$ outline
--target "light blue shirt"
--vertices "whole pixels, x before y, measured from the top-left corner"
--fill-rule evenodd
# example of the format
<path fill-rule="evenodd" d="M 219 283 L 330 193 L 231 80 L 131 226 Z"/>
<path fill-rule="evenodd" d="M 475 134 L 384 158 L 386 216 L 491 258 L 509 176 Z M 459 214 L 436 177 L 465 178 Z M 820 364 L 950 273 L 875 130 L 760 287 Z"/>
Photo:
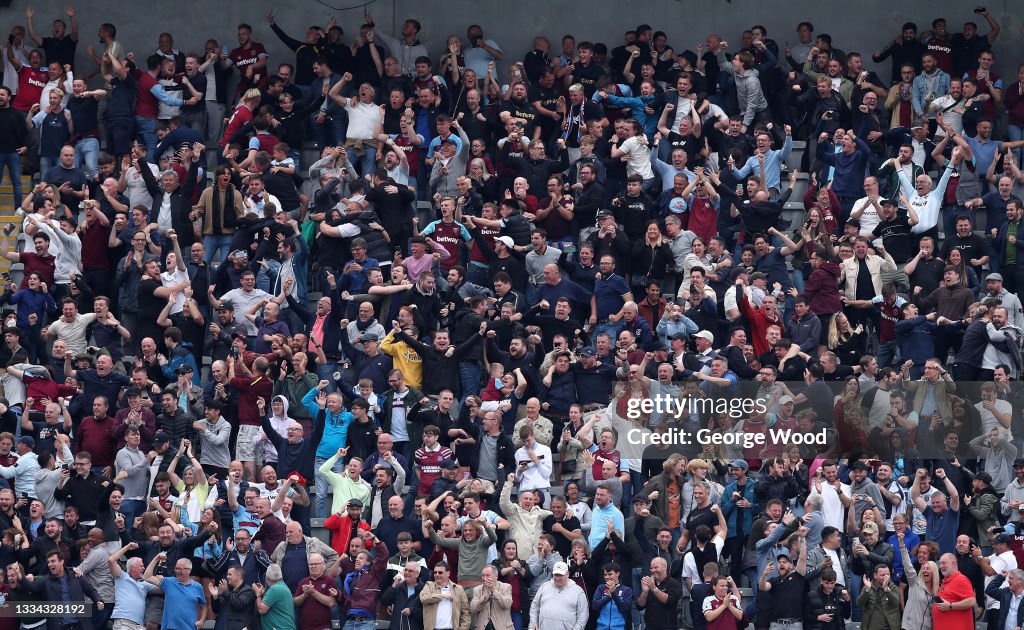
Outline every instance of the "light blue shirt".
<path fill-rule="evenodd" d="M 1021 595 L 1011 597 L 1005 623 L 1005 630 L 1014 630 L 1017 626 L 1018 612 L 1024 593 Z"/>
<path fill-rule="evenodd" d="M 146 581 L 132 579 L 126 570 L 122 570 L 118 578 L 114 580 L 115 594 L 115 605 L 111 616 L 113 620 L 122 619 L 131 621 L 139 625 L 144 624 L 144 616 L 146 597 L 149 592 L 157 587 Z"/>
<path fill-rule="evenodd" d="M 765 181 L 768 187 L 781 191 L 781 167 L 792 150 L 792 137 L 787 135 L 781 150 L 768 150 L 765 154 Z M 756 155 L 751 155 L 741 169 L 733 168 L 733 174 L 741 180 L 752 174 L 760 175 L 760 164 Z"/>
<path fill-rule="evenodd" d="M 30 497 L 37 498 L 36 487 L 36 474 L 40 469 L 36 454 L 32 452 L 28 452 L 20 456 L 13 466 L 0 466 L 0 475 L 8 479 L 13 477 L 15 481 L 15 492 L 16 496 L 21 496 L 25 494 Z"/>
<path fill-rule="evenodd" d="M 624 518 L 622 512 L 610 503 L 605 508 L 595 505 L 592 512 L 591 529 L 588 539 L 591 549 L 595 548 L 606 536 L 607 530 L 607 520 L 611 518 L 614 529 L 622 536 L 624 531 Z"/>

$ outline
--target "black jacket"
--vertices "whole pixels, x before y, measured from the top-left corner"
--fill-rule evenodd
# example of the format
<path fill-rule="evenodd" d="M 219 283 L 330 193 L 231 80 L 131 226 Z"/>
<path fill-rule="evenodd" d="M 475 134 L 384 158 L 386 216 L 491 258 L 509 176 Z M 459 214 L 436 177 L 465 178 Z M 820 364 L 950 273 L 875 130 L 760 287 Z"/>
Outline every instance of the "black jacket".
<path fill-rule="evenodd" d="M 386 606 L 393 606 L 393 612 L 388 629 L 393 630 L 422 630 L 422 606 L 419 596 L 424 584 L 418 582 L 412 595 L 408 596 L 408 590 L 403 581 L 396 589 L 392 582 L 388 583 L 381 594 L 380 603 Z M 410 615 L 404 617 L 400 612 L 406 608 L 410 609 Z"/>
<path fill-rule="evenodd" d="M 189 215 L 192 209 L 192 199 L 195 188 L 199 165 L 199 161 L 192 161 L 183 182 L 172 193 L 165 193 L 161 182 L 158 182 L 144 159 L 139 159 L 138 169 L 153 200 L 148 219 L 150 223 L 156 223 L 165 194 L 171 194 L 170 206 L 172 223 L 172 227 L 178 235 L 180 248 L 183 252 L 190 248 L 195 239 Z"/>
<path fill-rule="evenodd" d="M 221 591 L 217 597 L 212 599 L 213 610 L 217 616 L 217 627 L 227 630 L 232 630 L 236 628 L 260 628 L 260 616 L 256 611 L 256 596 L 250 584 L 247 580 L 238 589 Z"/>
<path fill-rule="evenodd" d="M 831 594 L 825 594 L 821 587 L 811 590 L 808 595 L 804 612 L 804 629 L 809 630 L 845 630 L 845 621 L 851 613 L 851 602 L 842 600 L 841 593 L 844 589 L 841 585 L 836 585 Z M 822 614 L 829 614 L 833 616 L 831 622 L 823 622 L 818 620 L 818 616 Z"/>
<path fill-rule="evenodd" d="M 30 581 L 23 579 L 21 583 L 22 587 L 43 601 L 58 602 L 63 601 L 61 580 L 50 576 Z M 69 602 L 84 602 L 86 596 L 92 601 L 96 602 L 101 601 L 100 596 L 92 586 L 82 578 L 77 577 L 73 573 L 67 572 L 67 584 L 69 592 Z M 55 616 L 46 619 L 46 630 L 61 630 L 61 617 Z M 82 630 L 92 630 L 91 618 L 86 616 L 76 618 Z"/>

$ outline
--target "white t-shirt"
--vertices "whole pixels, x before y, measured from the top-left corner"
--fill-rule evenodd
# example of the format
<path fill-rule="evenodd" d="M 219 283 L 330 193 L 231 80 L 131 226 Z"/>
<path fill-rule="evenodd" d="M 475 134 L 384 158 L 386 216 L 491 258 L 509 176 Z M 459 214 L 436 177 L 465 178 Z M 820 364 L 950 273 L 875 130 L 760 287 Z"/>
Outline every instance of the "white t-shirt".
<path fill-rule="evenodd" d="M 844 508 L 835 487 L 823 480 L 821 494 L 823 501 L 821 510 L 823 518 L 824 525 L 834 527 L 844 532 Z M 840 489 L 845 496 L 849 498 L 853 496 L 849 485 L 841 482 Z M 811 485 L 811 495 L 818 494 L 814 484 Z"/>
<path fill-rule="evenodd" d="M 984 582 L 986 589 L 996 575 L 1011 571 L 1018 568 L 1016 557 L 1011 549 L 1001 554 L 992 554 L 988 558 L 991 567 L 995 572 L 995 575 L 986 577 Z M 1000 607 L 999 601 L 991 596 L 986 599 L 986 610 L 998 610 Z M 1009 588 L 1009 582 L 1004 580 L 1001 588 Z"/>
<path fill-rule="evenodd" d="M 618 148 L 629 156 L 627 163 L 627 175 L 638 174 L 645 180 L 653 179 L 654 175 L 650 162 L 650 158 L 651 152 L 649 146 L 640 138 L 643 136 L 634 136 L 627 139 L 620 144 Z"/>
<path fill-rule="evenodd" d="M 160 276 L 163 287 L 171 287 L 180 283 L 188 279 L 187 271 L 180 270 L 176 268 L 174 270 L 161 273 Z M 171 314 L 182 313 L 185 298 L 184 294 L 180 292 L 177 296 L 174 304 L 171 309 Z"/>
<path fill-rule="evenodd" d="M 377 104 L 359 102 L 358 97 L 352 97 L 346 104 L 345 109 L 349 116 L 347 138 L 355 140 L 370 140 L 375 138 L 375 132 L 377 124 L 380 119 L 380 108 Z"/>
<path fill-rule="evenodd" d="M 867 197 L 863 197 L 855 202 L 853 206 L 854 211 L 863 207 L 864 210 L 859 219 L 861 226 L 859 235 L 871 238 L 874 230 L 880 222 L 880 218 L 877 210 Z"/>
<path fill-rule="evenodd" d="M 975 406 L 979 413 L 981 422 L 981 435 L 986 435 L 993 429 L 1004 429 L 1003 425 L 997 420 L 994 414 L 983 407 L 982 403 L 977 403 Z M 1010 403 L 1004 400 L 995 400 L 994 405 L 1001 414 L 1009 414 L 1013 411 Z M 1012 440 L 1012 436 L 1008 436 L 1008 440 Z"/>

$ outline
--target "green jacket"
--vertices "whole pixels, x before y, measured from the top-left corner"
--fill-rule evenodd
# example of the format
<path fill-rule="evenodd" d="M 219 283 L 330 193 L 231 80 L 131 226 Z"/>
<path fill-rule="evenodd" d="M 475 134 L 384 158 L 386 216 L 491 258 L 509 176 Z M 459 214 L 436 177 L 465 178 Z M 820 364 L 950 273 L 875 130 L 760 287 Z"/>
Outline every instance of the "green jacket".
<path fill-rule="evenodd" d="M 861 626 L 862 630 L 878 630 L 901 628 L 900 594 L 898 586 L 890 582 L 888 588 L 883 589 L 873 582 L 870 589 L 864 588 L 857 599 L 857 604 L 862 610 L 862 621 Z"/>

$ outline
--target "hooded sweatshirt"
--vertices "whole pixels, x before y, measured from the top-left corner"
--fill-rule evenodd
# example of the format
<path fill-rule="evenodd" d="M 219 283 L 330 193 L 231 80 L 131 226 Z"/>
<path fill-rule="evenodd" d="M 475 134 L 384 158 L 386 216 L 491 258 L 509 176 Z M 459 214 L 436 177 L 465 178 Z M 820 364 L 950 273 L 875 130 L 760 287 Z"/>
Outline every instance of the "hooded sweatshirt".
<path fill-rule="evenodd" d="M 811 272 L 805 284 L 804 295 L 810 300 L 810 311 L 817 315 L 833 314 L 841 311 L 843 307 L 838 287 L 839 280 L 841 273 L 841 267 L 836 263 L 829 261 L 823 261 L 818 267 Z"/>
<path fill-rule="evenodd" d="M 283 413 L 281 416 L 271 415 L 269 419 L 271 425 L 282 438 L 287 438 L 287 428 L 294 420 L 288 416 L 289 403 L 286 397 L 281 395 L 273 396 L 273 401 L 281 401 L 283 405 Z M 277 451 L 273 443 L 264 432 L 261 431 L 260 438 L 264 456 L 264 462 L 268 464 L 276 464 L 279 459 Z"/>

